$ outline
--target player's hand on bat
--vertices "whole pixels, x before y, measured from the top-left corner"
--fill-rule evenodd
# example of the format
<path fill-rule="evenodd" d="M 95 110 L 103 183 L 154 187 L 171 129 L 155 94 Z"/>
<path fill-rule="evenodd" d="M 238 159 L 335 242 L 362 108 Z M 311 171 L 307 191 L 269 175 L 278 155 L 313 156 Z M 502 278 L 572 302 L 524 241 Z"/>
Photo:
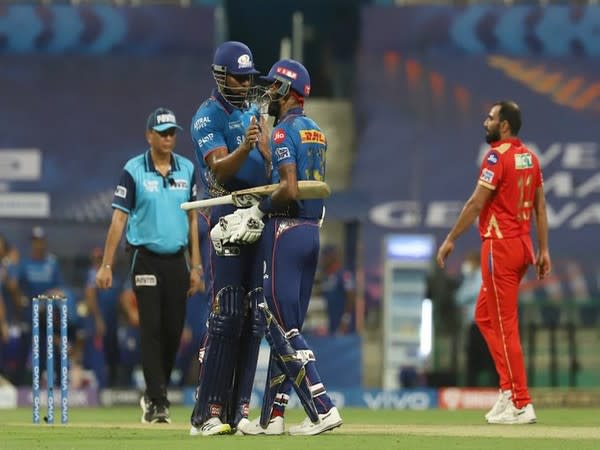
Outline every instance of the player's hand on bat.
<path fill-rule="evenodd" d="M 241 208 L 247 208 L 259 203 L 262 197 L 258 195 L 250 194 L 235 195 L 233 192 L 232 199 L 233 203 L 236 207 Z"/>
<path fill-rule="evenodd" d="M 447 239 L 446 238 L 441 245 L 438 250 L 436 259 L 437 263 L 440 268 L 445 268 L 445 262 L 447 258 L 454 249 L 455 243 Z"/>
<path fill-rule="evenodd" d="M 261 218 L 265 215 L 260 210 L 257 205 L 251 206 L 253 207 L 242 209 L 237 209 L 232 215 L 239 217 L 239 221 L 236 225 L 232 227 L 230 241 L 235 243 L 250 244 L 255 242 L 259 239 L 264 228 L 264 224 Z"/>
<path fill-rule="evenodd" d="M 235 221 L 239 222 L 240 218 L 236 216 L 235 217 L 233 213 L 220 218 L 218 223 L 211 229 L 210 234 L 211 241 L 216 252 L 219 254 L 223 251 L 223 245 L 230 241 L 232 226 L 235 225 Z"/>
<path fill-rule="evenodd" d="M 256 117 L 252 116 L 250 124 L 246 130 L 244 139 L 240 147 L 249 152 L 257 143 L 259 139 L 261 133 L 259 124 L 256 121 Z"/>
<path fill-rule="evenodd" d="M 538 251 L 536 258 L 536 266 L 537 278 L 541 280 L 545 278 L 551 271 L 552 267 L 550 255 L 548 250 L 543 251 Z"/>

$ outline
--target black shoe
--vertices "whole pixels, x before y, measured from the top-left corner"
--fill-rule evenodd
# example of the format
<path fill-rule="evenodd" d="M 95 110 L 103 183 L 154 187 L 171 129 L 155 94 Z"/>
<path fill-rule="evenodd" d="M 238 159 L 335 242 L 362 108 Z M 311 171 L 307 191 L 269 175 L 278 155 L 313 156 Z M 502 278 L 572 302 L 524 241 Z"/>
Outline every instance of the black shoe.
<path fill-rule="evenodd" d="M 156 419 L 156 405 L 148 398 L 145 395 L 140 398 L 140 406 L 143 412 L 141 419 L 141 423 L 153 423 Z"/>
<path fill-rule="evenodd" d="M 159 405 L 156 407 L 156 411 L 152 423 L 171 423 L 170 414 L 169 408 L 166 405 L 162 404 L 164 405 Z"/>

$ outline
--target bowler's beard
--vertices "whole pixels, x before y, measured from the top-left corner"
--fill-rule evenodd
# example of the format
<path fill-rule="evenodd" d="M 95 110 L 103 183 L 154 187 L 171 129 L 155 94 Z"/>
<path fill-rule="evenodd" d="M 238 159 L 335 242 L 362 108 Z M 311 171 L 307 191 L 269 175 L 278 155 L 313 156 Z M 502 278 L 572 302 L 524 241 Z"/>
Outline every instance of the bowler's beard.
<path fill-rule="evenodd" d="M 486 142 L 489 144 L 500 140 L 500 133 L 498 128 L 495 128 L 497 129 L 489 130 L 486 134 Z"/>

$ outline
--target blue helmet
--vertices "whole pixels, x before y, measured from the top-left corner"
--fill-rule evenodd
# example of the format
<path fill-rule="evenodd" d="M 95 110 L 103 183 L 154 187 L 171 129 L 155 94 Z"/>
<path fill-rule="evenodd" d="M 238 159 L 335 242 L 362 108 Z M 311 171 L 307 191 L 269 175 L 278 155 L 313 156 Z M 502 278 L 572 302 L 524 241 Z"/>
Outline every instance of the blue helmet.
<path fill-rule="evenodd" d="M 259 73 L 255 68 L 252 54 L 248 46 L 240 42 L 234 41 L 227 41 L 220 45 L 215 52 L 212 67 L 213 75 L 218 89 L 224 99 L 234 107 L 238 108 L 242 108 L 256 95 L 253 78 L 255 74 Z M 250 85 L 229 86 L 227 80 L 228 74 L 237 77 L 247 77 L 250 81 Z"/>
<path fill-rule="evenodd" d="M 281 81 L 282 85 L 279 91 L 282 95 L 286 95 L 289 91 L 290 88 L 303 98 L 309 96 L 311 87 L 310 77 L 308 71 L 300 62 L 290 59 L 284 59 L 275 63 L 271 68 L 267 76 L 260 78 L 267 82 L 272 83 L 276 81 Z"/>
<path fill-rule="evenodd" d="M 254 62 L 252 53 L 248 46 L 238 41 L 226 41 L 217 48 L 215 52 L 212 66 L 213 70 L 223 72 L 234 75 L 251 75 L 260 73 L 254 68 Z"/>

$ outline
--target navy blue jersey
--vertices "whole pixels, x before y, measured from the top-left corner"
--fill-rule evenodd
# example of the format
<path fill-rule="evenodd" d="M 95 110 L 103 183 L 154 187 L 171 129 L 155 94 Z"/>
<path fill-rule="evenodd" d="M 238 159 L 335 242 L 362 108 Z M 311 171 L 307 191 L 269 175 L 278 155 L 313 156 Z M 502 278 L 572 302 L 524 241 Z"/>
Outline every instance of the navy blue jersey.
<path fill-rule="evenodd" d="M 112 206 L 129 214 L 125 239 L 133 246 L 143 246 L 156 253 L 164 254 L 177 252 L 188 244 L 189 228 L 187 213 L 180 208 L 180 203 L 196 200 L 196 183 L 193 163 L 189 159 L 173 153 L 171 157 L 171 171 L 164 177 L 155 169 L 149 150 L 129 160 L 125 166 L 113 198 Z"/>
<path fill-rule="evenodd" d="M 116 329 L 119 309 L 119 300 L 122 288 L 121 283 L 117 276 L 113 276 L 113 282 L 111 287 L 106 289 L 96 289 L 96 276 L 98 269 L 95 267 L 90 267 L 87 272 L 86 288 L 92 288 L 96 291 L 97 305 L 99 310 L 107 328 L 112 329 Z"/>
<path fill-rule="evenodd" d="M 279 167 L 288 164 L 295 164 L 297 180 L 308 180 L 325 181 L 326 158 L 327 142 L 324 134 L 315 121 L 304 115 L 301 108 L 294 108 L 285 115 L 273 131 L 271 139 L 272 162 L 273 164 L 272 183 L 279 183 Z M 298 217 L 309 218 L 321 218 L 323 205 L 323 199 L 299 200 Z"/>
<path fill-rule="evenodd" d="M 219 185 L 205 161 L 207 157 L 211 152 L 221 148 L 226 148 L 230 154 L 243 142 L 246 128 L 250 125 L 251 117 L 260 118 L 256 106 L 242 110 L 231 107 L 218 92 L 213 92 L 212 96 L 200 105 L 191 122 L 191 135 L 197 159 L 200 166 L 201 180 L 203 184 L 206 197 L 217 197 L 236 190 L 268 184 L 264 158 L 256 147 L 250 151 L 248 157 L 238 172 L 223 185 Z"/>
<path fill-rule="evenodd" d="M 355 291 L 355 281 L 352 272 L 337 266 L 334 270 L 326 272 L 321 282 L 321 292 L 327 303 L 327 310 L 329 322 L 329 332 L 332 334 L 336 333 L 341 324 L 342 318 L 346 308 L 346 298 L 348 293 Z M 354 331 L 354 314 L 351 315 L 352 320 L 350 324 L 350 330 Z"/>
<path fill-rule="evenodd" d="M 49 254 L 41 260 L 25 258 L 21 261 L 19 268 L 19 282 L 24 292 L 29 298 L 43 294 L 52 289 L 59 288 L 64 285 L 63 279 L 57 258 L 53 254 Z"/>

